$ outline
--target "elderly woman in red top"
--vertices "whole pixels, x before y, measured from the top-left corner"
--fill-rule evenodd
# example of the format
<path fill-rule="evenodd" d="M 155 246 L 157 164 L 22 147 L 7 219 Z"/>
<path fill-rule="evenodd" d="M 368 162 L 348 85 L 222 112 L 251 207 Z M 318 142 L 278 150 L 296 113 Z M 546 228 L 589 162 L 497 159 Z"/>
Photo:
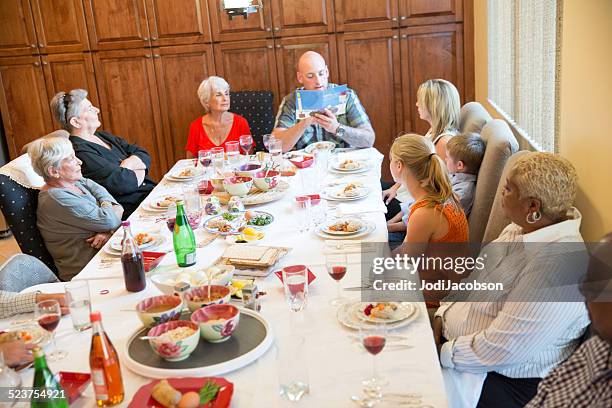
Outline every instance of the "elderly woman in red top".
<path fill-rule="evenodd" d="M 225 148 L 225 144 L 230 141 L 239 141 L 240 135 L 250 135 L 251 131 L 245 117 L 229 112 L 230 104 L 229 84 L 222 77 L 212 76 L 202 82 L 197 91 L 200 101 L 204 108 L 205 114 L 191 123 L 186 148 L 186 158 L 198 157 L 198 150 L 205 150 L 220 146 Z"/>

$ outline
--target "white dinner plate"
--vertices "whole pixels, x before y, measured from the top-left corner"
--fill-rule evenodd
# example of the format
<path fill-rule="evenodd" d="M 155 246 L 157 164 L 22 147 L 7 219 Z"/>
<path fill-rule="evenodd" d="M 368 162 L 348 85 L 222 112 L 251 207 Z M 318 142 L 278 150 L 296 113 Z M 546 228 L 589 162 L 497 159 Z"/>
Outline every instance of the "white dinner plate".
<path fill-rule="evenodd" d="M 369 234 L 375 230 L 377 226 L 373 223 L 368 221 L 362 221 L 366 224 L 366 228 L 362 231 L 358 233 L 351 235 L 333 235 L 325 232 L 323 224 L 316 227 L 314 231 L 316 235 L 320 236 L 322 238 L 327 240 L 332 239 L 330 240 L 354 239 L 363 237 Z"/>
<path fill-rule="evenodd" d="M 336 145 L 334 142 L 328 141 L 322 141 L 320 142 L 313 143 L 305 147 L 303 151 L 309 154 L 310 154 L 315 150 L 329 150 L 331 151 L 335 149 Z"/>
<path fill-rule="evenodd" d="M 361 320 L 372 323 L 380 323 L 389 324 L 401 321 L 410 317 L 414 312 L 415 306 L 411 303 L 405 302 L 401 303 L 395 302 L 398 306 L 398 311 L 397 309 L 396 316 L 392 319 L 383 319 L 365 315 L 364 310 L 370 303 L 365 302 L 361 303 L 353 304 L 353 311 L 357 317 Z M 373 302 L 373 304 L 377 302 Z"/>
<path fill-rule="evenodd" d="M 337 318 L 340 323 L 349 328 L 357 330 L 365 325 L 373 324 L 372 323 L 362 320 L 354 313 L 355 302 L 347 302 L 339 307 L 337 313 Z M 391 330 L 404 327 L 414 321 L 418 315 L 418 308 L 413 306 L 413 311 L 411 315 L 403 320 L 392 323 L 385 324 L 387 329 Z M 359 306 L 362 302 L 356 302 Z"/>
<path fill-rule="evenodd" d="M 347 201 L 358 200 L 364 198 L 368 196 L 370 192 L 370 188 L 363 186 L 358 188 L 358 194 L 354 196 L 347 196 L 341 193 L 343 192 L 345 184 L 332 189 L 328 189 L 325 193 L 326 199 L 337 201 Z"/>
<path fill-rule="evenodd" d="M 197 175 L 198 171 L 199 170 L 194 167 L 185 167 L 178 169 L 168 174 L 169 177 L 180 180 L 188 180 L 192 179 Z M 185 171 L 190 171 L 190 173 L 188 174 L 181 174 Z"/>
<path fill-rule="evenodd" d="M 149 249 L 160 245 L 164 241 L 164 237 L 159 234 L 147 234 L 153 238 L 152 241 L 143 244 L 138 247 L 142 250 Z M 122 243 L 123 237 L 118 237 L 110 241 L 110 247 L 115 251 L 121 252 L 122 248 Z M 136 235 L 138 234 L 134 234 L 134 236 Z"/>
<path fill-rule="evenodd" d="M 347 159 L 345 160 L 340 160 L 332 162 L 330 165 L 332 169 L 343 173 L 348 173 L 359 172 L 364 170 L 368 168 L 368 163 L 363 161 L 357 160 Z M 356 163 L 357 167 L 356 168 L 348 169 L 341 167 L 341 164 L 347 160 L 351 160 Z"/>
<path fill-rule="evenodd" d="M 362 232 L 367 228 L 367 224 L 362 220 L 355 219 L 354 221 L 358 221 L 362 224 L 360 228 L 356 231 L 351 232 L 337 231 L 330 230 L 329 227 L 335 224 L 340 221 L 352 221 L 348 218 L 334 221 L 325 222 L 323 225 L 322 231 L 327 234 L 333 235 L 344 236 L 356 235 Z"/>
<path fill-rule="evenodd" d="M 181 193 L 171 193 L 163 194 L 147 199 L 146 203 L 148 204 L 151 209 L 156 210 L 161 210 L 165 211 L 171 206 L 166 204 L 172 202 L 164 199 L 169 198 L 174 199 L 174 203 L 182 198 Z"/>

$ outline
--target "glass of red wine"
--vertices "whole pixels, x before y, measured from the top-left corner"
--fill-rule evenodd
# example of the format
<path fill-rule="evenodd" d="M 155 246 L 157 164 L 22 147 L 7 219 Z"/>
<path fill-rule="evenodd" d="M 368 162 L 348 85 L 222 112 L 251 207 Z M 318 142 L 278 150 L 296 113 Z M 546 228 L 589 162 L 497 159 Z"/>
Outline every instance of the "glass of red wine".
<path fill-rule="evenodd" d="M 177 210 L 176 205 L 175 203 L 171 203 L 168 207 L 164 219 L 165 217 L 166 224 L 170 232 L 173 233 L 174 229 L 175 222 Z"/>
<path fill-rule="evenodd" d="M 340 281 L 345 275 L 347 271 L 347 254 L 343 252 L 343 253 L 338 252 L 336 253 L 327 253 L 325 256 L 325 262 L 327 271 L 331 278 L 335 280 L 337 284 L 336 298 L 331 301 L 331 306 L 337 307 L 343 304 L 346 300 L 341 295 L 341 285 Z"/>
<path fill-rule="evenodd" d="M 364 323 L 359 330 L 361 342 L 367 352 L 372 355 L 372 375 L 361 382 L 365 390 L 368 395 L 380 395 L 381 388 L 388 384 L 387 380 L 377 374 L 376 357 L 385 348 L 387 333 L 387 328 L 384 323 Z"/>
<path fill-rule="evenodd" d="M 239 137 L 240 150 L 241 149 L 243 155 L 250 156 L 253 152 L 254 150 L 253 139 L 251 135 L 243 135 Z"/>
<path fill-rule="evenodd" d="M 198 160 L 199 164 L 201 164 L 204 169 L 205 174 L 206 173 L 210 167 L 212 163 L 212 150 L 208 149 L 206 150 L 199 150 L 198 153 Z"/>
<path fill-rule="evenodd" d="M 53 361 L 61 360 L 67 356 L 67 351 L 59 350 L 57 348 L 55 337 L 55 330 L 58 326 L 61 318 L 61 307 L 57 300 L 46 300 L 37 303 L 35 307 L 35 317 L 39 325 L 44 329 L 52 334 L 54 346 L 54 350 L 47 356 L 48 360 Z"/>

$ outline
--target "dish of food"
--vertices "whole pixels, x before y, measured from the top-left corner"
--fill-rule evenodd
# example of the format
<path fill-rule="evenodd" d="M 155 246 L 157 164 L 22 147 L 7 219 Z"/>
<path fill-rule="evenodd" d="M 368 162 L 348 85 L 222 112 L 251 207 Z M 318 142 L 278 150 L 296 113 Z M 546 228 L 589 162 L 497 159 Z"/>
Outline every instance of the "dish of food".
<path fill-rule="evenodd" d="M 373 323 L 394 323 L 405 319 L 411 316 L 414 312 L 414 307 L 411 303 L 383 302 L 375 302 L 373 303 L 366 303 L 356 304 L 354 307 L 354 311 L 359 319 L 365 321 Z"/>
<path fill-rule="evenodd" d="M 363 229 L 357 232 L 352 233 L 332 232 L 328 231 L 326 227 L 330 224 L 323 223 L 316 227 L 314 231 L 316 235 L 324 239 L 328 240 L 357 239 L 366 236 L 375 231 L 376 227 L 374 223 L 367 221 L 362 221 L 364 225 Z"/>
<path fill-rule="evenodd" d="M 332 185 L 326 189 L 326 195 L 328 199 L 341 201 L 352 200 L 357 200 L 365 197 L 369 195 L 370 189 L 359 182 L 354 181 L 344 184 L 337 185 L 337 184 Z"/>
<path fill-rule="evenodd" d="M 318 142 L 308 145 L 304 150 L 305 152 L 310 154 L 311 153 L 315 150 L 331 150 L 335 149 L 336 145 L 334 142 L 328 141 L 320 141 L 322 142 Z"/>
<path fill-rule="evenodd" d="M 173 204 L 177 204 L 175 203 L 181 199 L 177 196 L 173 195 L 166 195 L 164 196 L 159 198 L 155 201 L 152 204 L 157 207 L 166 209 Z"/>
<path fill-rule="evenodd" d="M 349 171 L 358 170 L 365 166 L 363 162 L 362 162 L 350 159 L 346 159 L 339 162 L 334 166 L 335 169 L 343 171 Z"/>
<path fill-rule="evenodd" d="M 159 235 L 146 233 L 138 233 L 134 235 L 134 240 L 141 250 L 142 249 L 150 248 L 160 243 L 161 238 Z M 122 246 L 123 238 L 118 238 L 111 241 L 110 246 L 113 250 L 121 252 Z"/>
<path fill-rule="evenodd" d="M 162 380 L 156 380 L 148 384 L 143 386 L 135 393 L 133 398 L 128 407 L 132 408 L 151 407 L 156 408 L 165 407 L 188 408 L 204 407 L 207 408 L 224 408 L 229 407 L 233 393 L 233 384 L 223 378 L 214 377 L 198 378 L 189 377 L 187 378 L 170 378 Z"/>
<path fill-rule="evenodd" d="M 248 210 L 248 211 L 233 213 L 226 212 L 212 217 L 204 222 L 204 229 L 211 233 L 225 235 L 236 235 L 242 233 L 248 225 L 255 228 L 264 227 L 270 224 L 274 221 L 274 216 L 269 213 L 261 211 L 256 211 Z"/>
<path fill-rule="evenodd" d="M 274 217 L 270 213 L 258 211 L 247 211 L 243 214 L 248 225 L 259 227 L 266 226 L 270 224 L 274 221 Z"/>
<path fill-rule="evenodd" d="M 344 220 L 339 220 L 328 223 L 324 226 L 324 232 L 334 235 L 349 235 L 358 233 L 364 231 L 366 227 L 362 221 L 358 219 L 342 219 Z"/>
<path fill-rule="evenodd" d="M 0 344 L 3 343 L 16 340 L 22 340 L 27 344 L 32 344 L 41 346 L 41 347 L 46 345 L 50 342 L 52 337 L 51 333 L 45 330 L 36 323 L 24 323 L 24 324 L 13 327 L 6 331 L 0 333 Z"/>
<path fill-rule="evenodd" d="M 154 284 L 164 293 L 171 294 L 174 292 L 174 286 L 181 282 L 186 283 L 193 287 L 209 284 L 209 278 L 212 285 L 226 285 L 233 276 L 234 271 L 234 267 L 230 265 L 215 265 L 205 268 L 177 268 L 177 270 L 170 272 L 157 274 L 151 277 Z"/>
<path fill-rule="evenodd" d="M 338 308 L 337 317 L 340 323 L 349 328 L 358 330 L 365 325 L 375 322 L 367 319 L 363 312 L 368 303 L 354 302 L 348 302 L 343 304 Z M 387 329 L 391 330 L 404 327 L 412 322 L 418 315 L 418 308 L 410 303 L 404 302 L 399 304 L 399 309 L 406 312 L 407 316 L 400 320 L 392 322 L 393 321 L 382 321 L 385 325 Z M 362 319 L 360 314 L 365 316 L 366 318 Z M 407 313 L 410 308 L 410 314 Z"/>

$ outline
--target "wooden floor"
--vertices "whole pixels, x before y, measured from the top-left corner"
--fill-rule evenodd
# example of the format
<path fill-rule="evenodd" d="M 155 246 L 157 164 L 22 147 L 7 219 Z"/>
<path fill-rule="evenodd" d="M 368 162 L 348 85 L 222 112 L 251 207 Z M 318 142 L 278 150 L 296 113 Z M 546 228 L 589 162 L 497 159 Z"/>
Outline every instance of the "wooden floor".
<path fill-rule="evenodd" d="M 0 239 L 0 266 L 8 259 L 15 254 L 21 252 L 15 240 L 12 235 L 9 237 L 4 239 Z"/>

